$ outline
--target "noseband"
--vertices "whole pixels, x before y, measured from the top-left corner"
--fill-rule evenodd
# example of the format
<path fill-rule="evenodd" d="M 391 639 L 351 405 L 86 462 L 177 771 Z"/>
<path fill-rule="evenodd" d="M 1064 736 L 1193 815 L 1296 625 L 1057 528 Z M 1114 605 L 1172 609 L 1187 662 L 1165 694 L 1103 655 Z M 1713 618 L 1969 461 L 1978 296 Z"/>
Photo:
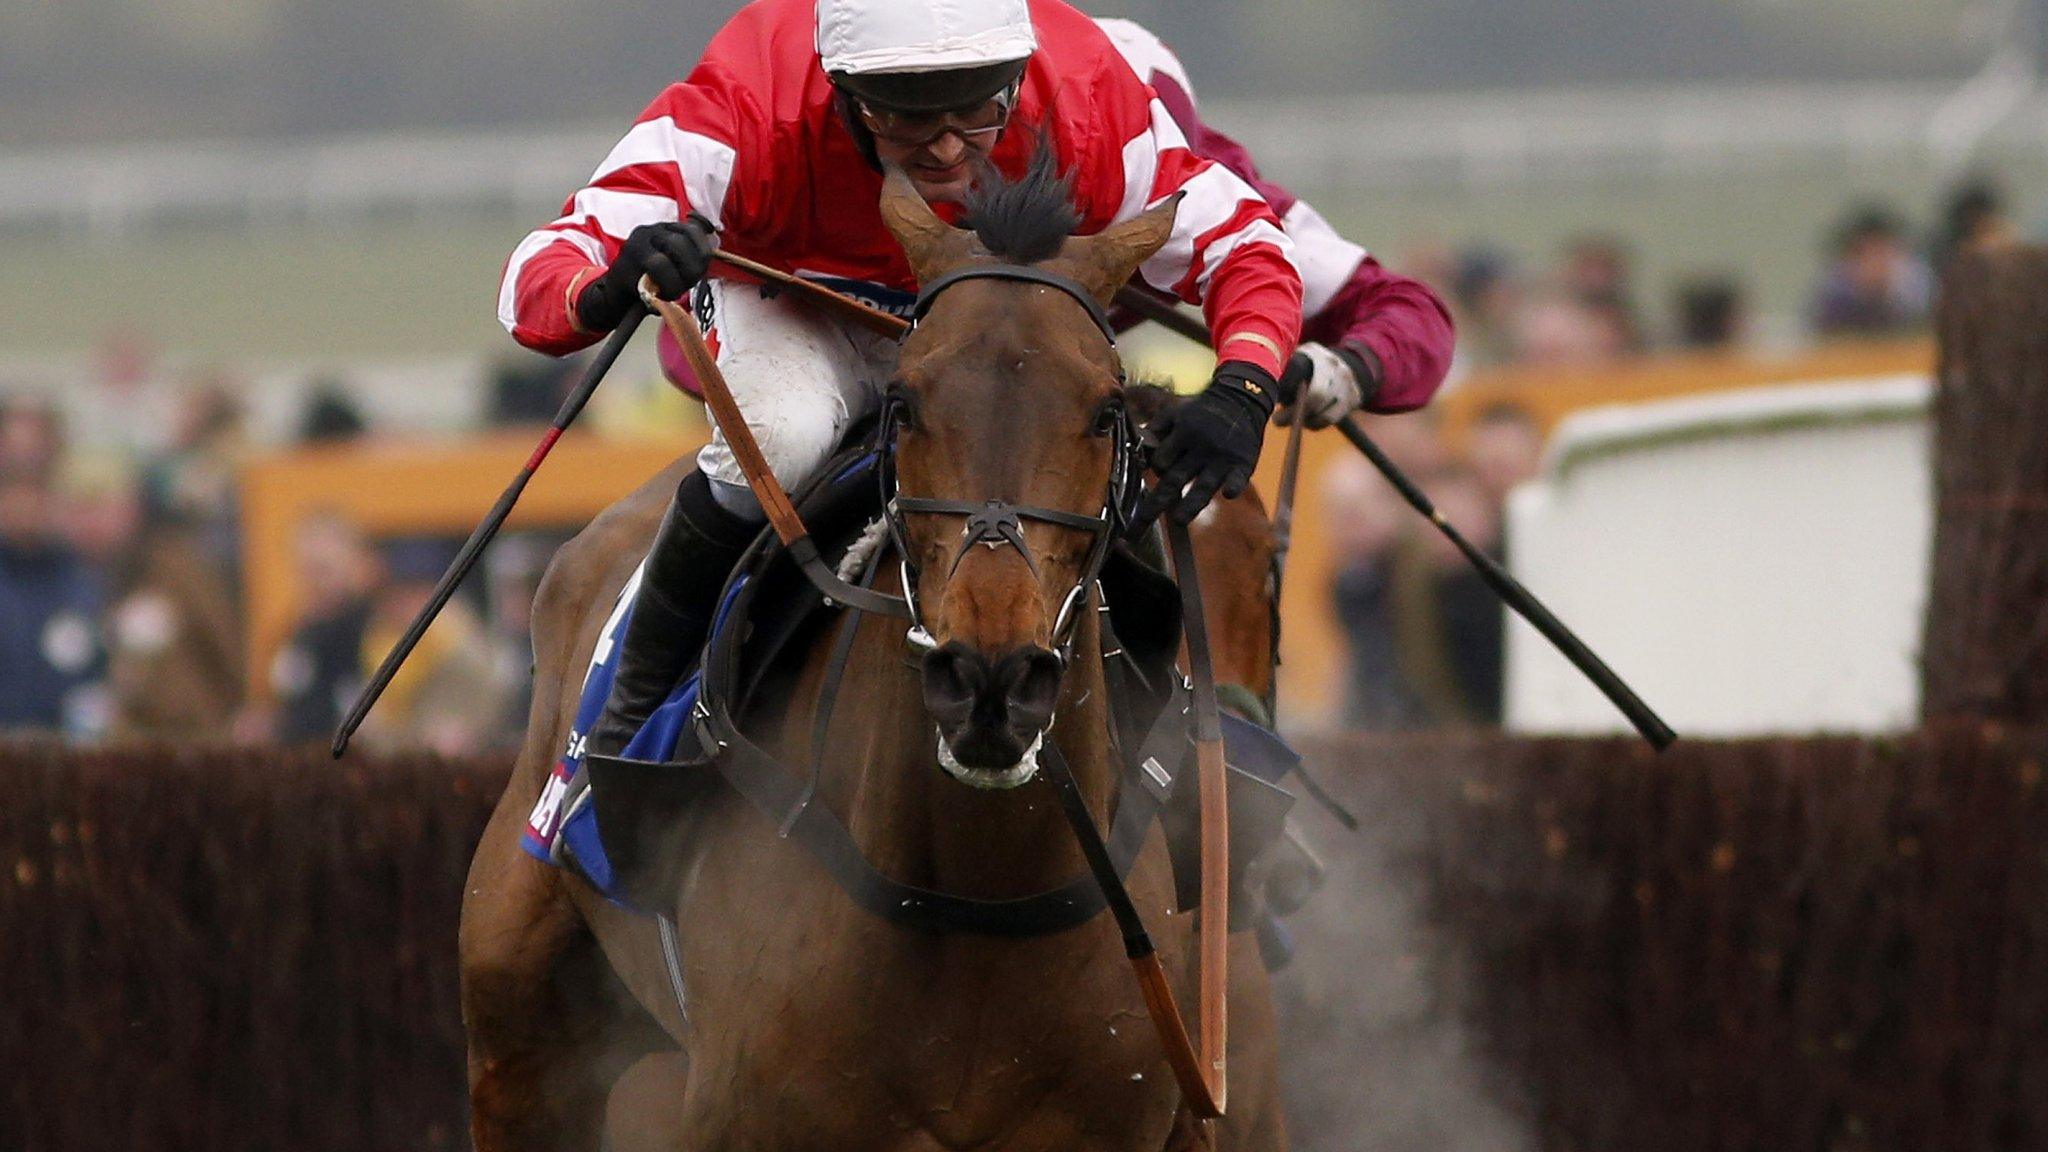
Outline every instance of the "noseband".
<path fill-rule="evenodd" d="M 1053 649 L 1065 661 L 1085 592 L 1099 577 L 1113 542 L 1128 523 L 1140 491 L 1139 474 L 1142 462 L 1135 425 L 1119 397 L 1111 430 L 1113 459 L 1101 512 L 1093 516 L 995 499 L 979 502 L 905 496 L 895 492 L 894 450 L 903 401 L 898 397 L 885 406 L 879 440 L 884 466 L 881 470 L 887 523 L 903 560 L 903 581 L 913 620 L 921 630 L 924 622 L 917 603 L 916 570 L 912 565 L 902 518 L 907 514 L 950 515 L 965 517 L 960 541 L 948 571 L 955 572 L 975 545 L 1015 548 L 1035 577 L 1042 570 L 1024 535 L 1023 523 L 1030 521 L 1088 532 L 1094 541 L 1080 577 L 1063 602 L 1053 630 Z M 965 268 L 939 278 L 922 290 L 913 313 L 914 321 L 922 321 L 941 292 L 968 280 L 1000 280 L 1052 287 L 1081 305 L 1116 353 L 1116 336 L 1105 310 L 1079 282 L 1039 268 L 1003 264 Z M 1119 362 L 1119 385 L 1125 379 Z"/>

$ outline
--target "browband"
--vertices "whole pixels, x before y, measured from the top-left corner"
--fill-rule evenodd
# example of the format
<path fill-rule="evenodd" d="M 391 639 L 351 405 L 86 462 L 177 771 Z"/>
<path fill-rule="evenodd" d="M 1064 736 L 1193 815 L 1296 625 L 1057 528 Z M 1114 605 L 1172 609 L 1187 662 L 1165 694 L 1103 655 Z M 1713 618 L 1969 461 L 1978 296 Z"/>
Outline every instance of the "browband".
<path fill-rule="evenodd" d="M 1053 288 L 1069 296 L 1084 307 L 1095 324 L 1114 349 L 1117 343 L 1116 334 L 1105 309 L 1085 287 L 1070 278 L 1038 268 L 1011 264 L 998 264 L 967 267 L 944 275 L 923 288 L 915 304 L 913 320 L 921 323 L 940 293 L 964 280 L 989 279 L 1037 283 Z"/>

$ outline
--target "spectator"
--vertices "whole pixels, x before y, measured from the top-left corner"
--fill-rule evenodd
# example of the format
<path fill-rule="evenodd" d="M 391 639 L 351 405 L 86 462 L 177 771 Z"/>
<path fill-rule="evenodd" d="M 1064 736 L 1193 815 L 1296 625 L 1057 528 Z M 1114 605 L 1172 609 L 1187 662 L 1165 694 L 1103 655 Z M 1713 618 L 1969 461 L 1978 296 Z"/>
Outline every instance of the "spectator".
<path fill-rule="evenodd" d="M 486 422 L 494 427 L 550 424 L 577 381 L 580 358 L 554 359 L 532 354 L 503 358 L 490 371 Z"/>
<path fill-rule="evenodd" d="M 67 398 L 67 410 L 74 419 L 77 438 L 83 446 L 119 453 L 132 460 L 153 460 L 168 450 L 182 391 L 166 378 L 160 366 L 158 350 L 145 338 L 132 332 L 112 331 L 95 351 L 93 374 L 82 390 Z"/>
<path fill-rule="evenodd" d="M 1403 534 L 1405 505 L 1361 457 L 1339 456 L 1324 475 L 1322 500 L 1329 517 L 1324 524 L 1334 555 L 1330 595 L 1334 614 L 1346 640 L 1348 657 L 1342 711 L 1344 726 L 1360 730 L 1400 730 L 1414 727 L 1422 710 L 1405 681 L 1398 656 L 1390 595 L 1392 558 Z"/>
<path fill-rule="evenodd" d="M 291 637 L 273 658 L 268 675 L 269 701 L 247 711 L 237 723 L 237 737 L 250 743 L 273 740 L 288 743 L 327 739 L 334 733 L 362 682 L 361 654 L 371 612 L 371 597 L 380 575 L 379 561 L 359 531 L 345 519 L 331 514 L 316 516 L 301 526 L 295 542 L 300 615 Z"/>
<path fill-rule="evenodd" d="M 503 681 L 512 687 L 503 722 L 507 731 L 517 732 L 524 727 L 533 689 L 534 653 L 531 634 L 533 605 L 549 560 L 563 539 L 560 535 L 524 533 L 500 541 L 485 558 L 491 653 Z"/>
<path fill-rule="evenodd" d="M 1634 300 L 1633 254 L 1625 241 L 1608 235 L 1589 235 L 1578 238 L 1568 245 L 1564 253 L 1563 284 L 1566 297 L 1577 307 L 1593 315 L 1604 330 L 1610 331 L 1620 353 L 1641 353 L 1646 343 Z"/>
<path fill-rule="evenodd" d="M 1904 225 L 1888 208 L 1873 205 L 1855 211 L 1838 231 L 1833 261 L 1827 269 L 1812 303 L 1811 318 L 1815 331 L 1824 336 L 1881 336 L 1913 331 L 1926 325 L 1932 304 L 1932 278 L 1924 262 L 1915 256 L 1907 243 Z"/>
<path fill-rule="evenodd" d="M 1342 722 L 1355 729 L 1396 731 L 1499 722 L 1502 712 L 1503 610 L 1497 596 L 1456 547 L 1408 509 L 1395 492 L 1362 461 L 1343 456 L 1325 473 L 1323 503 L 1333 553 L 1332 607 L 1347 640 L 1348 660 Z M 1470 434 L 1471 465 L 1453 460 L 1429 411 L 1375 423 L 1375 439 L 1402 470 L 1419 481 L 1443 514 L 1475 545 L 1498 556 L 1502 547 L 1502 498 L 1513 486 L 1535 475 L 1541 451 L 1540 425 L 1525 408 L 1503 402 L 1482 411 Z"/>
<path fill-rule="evenodd" d="M 1933 265 L 1943 270 L 1954 257 L 1968 252 L 1997 249 L 2020 243 L 2020 230 L 2011 217 L 2002 191 L 1990 179 L 1978 178 L 1966 182 L 1952 191 L 1945 207 L 1942 229 L 1933 246 Z"/>
<path fill-rule="evenodd" d="M 515 746 L 522 732 L 505 724 L 509 702 L 518 689 L 495 659 L 490 636 L 471 605 L 459 599 L 450 602 L 393 680 L 360 735 L 365 748 L 427 748 L 446 756 L 470 755 L 487 749 Z M 371 616 L 359 652 L 359 668 L 365 676 L 379 664 L 430 598 L 454 553 L 433 541 L 404 541 L 386 551 L 388 579 L 375 596 Z"/>
<path fill-rule="evenodd" d="M 367 423 L 347 389 L 337 380 L 324 380 L 313 384 L 300 418 L 296 438 L 300 445 L 317 446 L 344 443 L 361 437 L 367 431 Z"/>
<path fill-rule="evenodd" d="M 217 375 L 206 378 L 180 402 L 169 451 L 149 465 L 146 482 L 146 508 L 151 516 L 172 518 L 190 524 L 221 571 L 232 572 L 238 556 L 239 533 L 236 478 L 247 448 L 241 403 L 229 381 Z"/>
<path fill-rule="evenodd" d="M 1454 298 L 1460 353 L 1478 367 L 1510 363 L 1519 357 L 1519 319 L 1523 306 L 1523 290 L 1511 257 L 1496 248 L 1480 247 L 1463 252 L 1456 261 Z"/>
<path fill-rule="evenodd" d="M 240 704 L 243 688 L 241 629 L 227 582 L 186 527 L 173 520 L 143 521 L 139 488 L 131 472 L 118 460 L 108 460 L 99 469 L 76 469 L 68 520 L 71 540 L 83 557 L 108 576 L 108 608 L 102 628 L 107 654 L 108 734 L 117 737 L 198 740 L 221 738 L 223 725 Z"/>
<path fill-rule="evenodd" d="M 0 470 L 13 474 L 54 478 L 64 449 L 64 422 L 55 407 L 47 403 L 16 400 L 9 400 L 0 404 Z"/>
<path fill-rule="evenodd" d="M 1740 283 L 1730 275 L 1703 275 L 1691 278 L 1680 284 L 1676 292 L 1677 342 L 1681 348 L 1696 351 L 1728 351 L 1743 341 L 1747 325 L 1746 307 Z"/>
<path fill-rule="evenodd" d="M 1606 363 L 1628 354 L 1632 337 L 1615 311 L 1589 308 L 1563 291 L 1544 295 L 1516 316 L 1516 352 L 1519 362 L 1535 365 L 1560 366 Z"/>
<path fill-rule="evenodd" d="M 1467 455 L 1473 478 L 1499 517 L 1513 489 L 1539 475 L 1544 440 L 1542 428 L 1534 415 L 1521 405 L 1507 400 L 1489 405 L 1479 413 L 1469 431 Z"/>
<path fill-rule="evenodd" d="M 60 536 L 58 503 L 50 475 L 19 464 L 0 472 L 0 728 L 31 728 L 64 732 L 74 737 L 96 736 L 103 727 L 95 684 L 103 662 L 96 624 L 104 601 L 104 581 Z"/>
<path fill-rule="evenodd" d="M 1500 599 L 1459 550 L 1440 533 L 1410 529 L 1391 559 L 1388 594 L 1399 677 L 1417 708 L 1409 726 L 1432 728 L 1499 723 L 1502 713 L 1504 617 Z M 1455 468 L 1429 480 L 1426 488 L 1439 511 L 1477 548 L 1498 554 L 1500 541 L 1499 509 L 1469 469 Z"/>

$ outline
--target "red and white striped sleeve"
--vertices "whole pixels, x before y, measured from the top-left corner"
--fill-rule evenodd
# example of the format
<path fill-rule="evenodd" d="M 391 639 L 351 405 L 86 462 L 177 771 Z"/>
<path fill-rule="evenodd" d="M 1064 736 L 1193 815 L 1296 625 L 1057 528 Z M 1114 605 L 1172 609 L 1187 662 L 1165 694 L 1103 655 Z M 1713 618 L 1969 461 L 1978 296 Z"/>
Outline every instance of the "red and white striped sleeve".
<path fill-rule="evenodd" d="M 1204 308 L 1220 359 L 1250 362 L 1279 377 L 1301 336 L 1303 284 L 1293 260 L 1293 244 L 1273 210 L 1256 189 L 1225 166 L 1197 155 L 1167 108 L 1152 90 L 1130 75 L 1130 84 L 1141 93 L 1147 109 L 1143 127 L 1123 146 L 1124 200 L 1117 219 L 1127 219 L 1177 192 L 1185 193 L 1171 240 L 1139 273 L 1147 284 Z"/>
<path fill-rule="evenodd" d="M 739 133 L 730 103 L 716 85 L 695 77 L 662 92 L 599 166 L 586 187 L 567 200 L 560 218 L 527 236 L 509 257 L 499 291 L 499 320 L 522 345 L 559 356 L 588 346 L 600 336 L 579 326 L 573 307 L 577 294 L 615 259 L 628 234 L 642 225 L 677 221 L 693 210 L 721 225 L 737 156 Z"/>

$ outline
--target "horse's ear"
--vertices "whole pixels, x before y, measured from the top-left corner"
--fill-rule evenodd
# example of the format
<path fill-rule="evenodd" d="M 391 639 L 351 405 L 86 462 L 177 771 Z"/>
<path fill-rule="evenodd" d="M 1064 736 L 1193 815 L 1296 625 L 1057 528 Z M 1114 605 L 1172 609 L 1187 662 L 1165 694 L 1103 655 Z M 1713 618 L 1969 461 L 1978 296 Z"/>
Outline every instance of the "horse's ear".
<path fill-rule="evenodd" d="M 1143 264 L 1159 252 L 1171 238 L 1183 193 L 1177 193 L 1140 215 L 1093 236 L 1070 238 L 1053 265 L 1086 287 L 1104 305 L 1111 303 L 1117 291 L 1124 287 Z"/>
<path fill-rule="evenodd" d="M 929 283 L 968 261 L 971 234 L 949 225 L 937 215 L 900 168 L 892 166 L 885 180 L 880 205 L 883 221 L 902 247 L 920 283 Z"/>

